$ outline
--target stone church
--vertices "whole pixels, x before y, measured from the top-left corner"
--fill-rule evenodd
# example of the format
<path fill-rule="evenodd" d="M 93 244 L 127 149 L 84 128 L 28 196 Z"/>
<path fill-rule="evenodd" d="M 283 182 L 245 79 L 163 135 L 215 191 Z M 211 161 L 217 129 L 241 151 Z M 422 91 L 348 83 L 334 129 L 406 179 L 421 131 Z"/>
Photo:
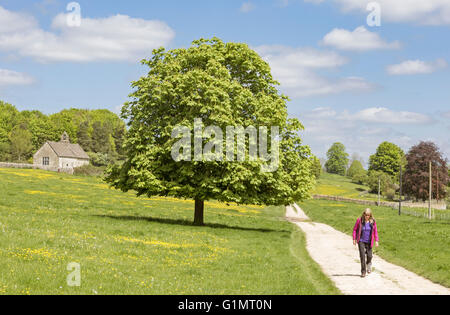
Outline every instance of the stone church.
<path fill-rule="evenodd" d="M 64 132 L 61 137 L 60 142 L 56 142 L 48 141 L 33 155 L 33 164 L 37 165 L 41 168 L 56 171 L 73 171 L 73 168 L 89 164 L 90 158 L 80 145 L 70 143 L 68 134 Z"/>

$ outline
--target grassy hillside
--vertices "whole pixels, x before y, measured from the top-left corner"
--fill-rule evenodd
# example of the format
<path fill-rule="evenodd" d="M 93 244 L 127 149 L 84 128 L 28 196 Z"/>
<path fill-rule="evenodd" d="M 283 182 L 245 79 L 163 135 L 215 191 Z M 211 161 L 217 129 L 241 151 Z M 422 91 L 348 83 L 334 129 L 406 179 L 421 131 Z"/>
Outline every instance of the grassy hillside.
<path fill-rule="evenodd" d="M 369 191 L 369 187 L 362 185 L 352 183 L 351 179 L 345 176 L 336 175 L 336 174 L 323 173 L 318 180 L 315 190 L 311 193 L 315 194 L 335 196 L 339 196 L 348 198 L 368 200 L 378 200 L 378 195 L 376 194 L 364 193 Z M 381 200 L 385 200 L 383 196 Z"/>
<path fill-rule="evenodd" d="M 380 247 L 376 248 L 375 252 L 390 262 L 404 267 L 437 283 L 450 287 L 450 245 L 450 226 L 448 221 L 431 221 L 427 219 L 408 216 L 398 216 L 398 211 L 385 207 L 372 208 L 377 223 L 380 240 Z M 362 205 L 322 200 L 310 200 L 299 204 L 299 205 L 313 221 L 325 223 L 347 234 L 352 236 L 353 227 L 357 218 L 361 215 L 366 207 Z"/>
<path fill-rule="evenodd" d="M 195 227 L 191 225 L 194 205 L 192 201 L 169 198 L 137 198 L 131 193 L 126 194 L 113 190 L 96 178 L 80 177 L 34 170 L 0 169 L 0 294 L 248 294 L 333 294 L 340 293 L 322 273 L 306 252 L 304 235 L 293 225 L 283 220 L 284 207 L 228 206 L 215 202 L 206 202 L 205 218 L 207 227 Z M 80 263 L 81 267 L 81 287 L 68 287 L 66 279 L 70 272 L 66 269 L 70 262 Z"/>

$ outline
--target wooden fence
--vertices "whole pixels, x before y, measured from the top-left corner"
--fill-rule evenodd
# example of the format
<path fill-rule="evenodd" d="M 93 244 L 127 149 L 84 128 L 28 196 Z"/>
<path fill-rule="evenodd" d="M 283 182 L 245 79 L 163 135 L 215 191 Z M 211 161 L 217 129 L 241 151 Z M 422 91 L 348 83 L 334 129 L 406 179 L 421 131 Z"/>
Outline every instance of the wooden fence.
<path fill-rule="evenodd" d="M 376 201 L 357 199 L 342 197 L 338 196 L 320 195 L 313 195 L 313 199 L 320 199 L 336 201 L 347 202 L 370 206 L 381 206 L 390 207 L 398 209 L 399 205 L 399 202 L 392 202 L 382 201 L 379 203 Z M 428 208 L 428 203 L 420 203 L 402 202 L 402 208 Z M 446 203 L 438 203 L 434 202 L 432 205 L 432 209 L 441 210 L 446 210 L 447 208 Z"/>

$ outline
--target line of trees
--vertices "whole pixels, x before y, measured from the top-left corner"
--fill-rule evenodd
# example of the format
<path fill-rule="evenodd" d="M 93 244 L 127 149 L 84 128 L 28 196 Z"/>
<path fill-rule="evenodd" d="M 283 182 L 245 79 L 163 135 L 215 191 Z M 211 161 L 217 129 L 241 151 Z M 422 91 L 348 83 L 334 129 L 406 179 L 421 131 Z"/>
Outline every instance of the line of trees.
<path fill-rule="evenodd" d="M 327 153 L 327 160 L 324 166 L 327 172 L 344 176 L 345 175 L 351 178 L 353 182 L 365 185 L 370 188 L 370 192 L 377 193 L 380 185 L 382 194 L 390 199 L 394 199 L 400 187 L 400 170 L 403 170 L 402 182 L 403 186 L 403 191 L 406 195 L 414 198 L 417 200 L 427 200 L 429 197 L 429 164 L 432 163 L 432 188 L 433 198 L 439 200 L 445 199 L 449 191 L 450 181 L 448 162 L 443 156 L 437 145 L 432 142 L 421 142 L 410 149 L 407 154 L 398 146 L 389 142 L 383 142 L 378 147 L 375 153 L 370 156 L 368 170 L 364 169 L 361 159 L 356 154 L 350 159 L 345 147 L 342 143 L 334 143 Z"/>
<path fill-rule="evenodd" d="M 124 159 L 124 152 L 122 147 L 126 130 L 125 125 L 119 116 L 107 110 L 67 109 L 53 115 L 46 115 L 37 110 L 29 111 L 20 111 L 13 105 L 0 101 L 0 161 L 11 162 L 31 162 L 33 154 L 47 141 L 59 141 L 62 133 L 67 131 L 71 142 L 80 144 L 86 152 L 90 155 L 92 164 L 96 166 L 104 166 Z"/>

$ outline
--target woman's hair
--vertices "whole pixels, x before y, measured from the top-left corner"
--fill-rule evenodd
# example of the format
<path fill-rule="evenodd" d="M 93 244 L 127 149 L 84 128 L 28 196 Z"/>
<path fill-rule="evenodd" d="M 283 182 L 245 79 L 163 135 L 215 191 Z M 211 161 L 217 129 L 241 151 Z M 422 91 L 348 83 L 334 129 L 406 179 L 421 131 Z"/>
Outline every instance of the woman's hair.
<path fill-rule="evenodd" d="M 361 217 L 362 222 L 364 222 L 365 218 L 365 214 L 370 214 L 369 222 L 370 220 L 371 224 L 374 220 L 374 217 L 372 212 L 370 208 L 366 208 L 362 214 Z"/>

